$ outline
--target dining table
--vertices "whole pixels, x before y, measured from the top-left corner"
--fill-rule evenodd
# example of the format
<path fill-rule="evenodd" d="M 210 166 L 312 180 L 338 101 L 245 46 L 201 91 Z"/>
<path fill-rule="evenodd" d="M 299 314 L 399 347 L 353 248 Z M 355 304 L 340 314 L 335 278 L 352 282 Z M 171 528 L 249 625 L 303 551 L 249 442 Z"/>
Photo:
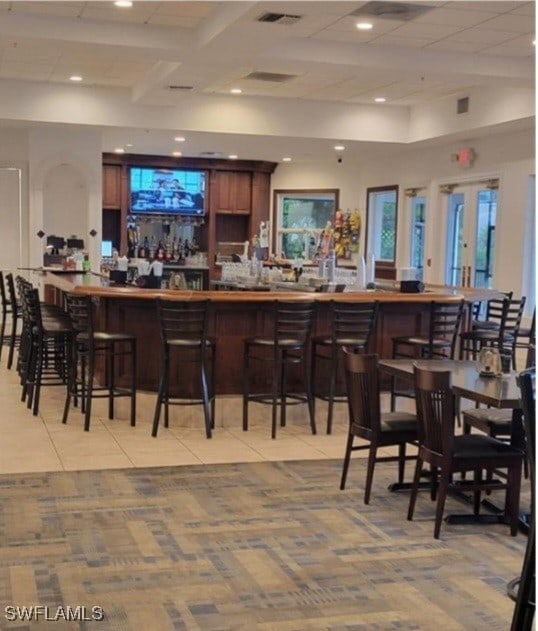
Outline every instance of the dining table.
<path fill-rule="evenodd" d="M 457 409 L 461 404 L 461 400 L 466 399 L 486 406 L 512 410 L 512 418 L 510 442 L 512 446 L 525 449 L 525 437 L 519 387 L 516 380 L 518 372 L 513 370 L 501 375 L 485 376 L 480 374 L 477 362 L 472 360 L 430 359 L 379 359 L 379 369 L 392 377 L 404 380 L 412 385 L 415 365 L 428 370 L 451 371 L 452 389 L 458 400 Z M 490 500 L 483 500 L 482 505 L 491 512 L 487 514 L 446 515 L 446 523 L 469 523 L 473 522 L 490 523 L 506 523 L 504 509 L 497 506 Z M 520 530 L 528 532 L 528 514 L 522 513 L 520 520 Z M 464 493 L 457 492 L 455 496 L 466 502 L 473 501 Z"/>

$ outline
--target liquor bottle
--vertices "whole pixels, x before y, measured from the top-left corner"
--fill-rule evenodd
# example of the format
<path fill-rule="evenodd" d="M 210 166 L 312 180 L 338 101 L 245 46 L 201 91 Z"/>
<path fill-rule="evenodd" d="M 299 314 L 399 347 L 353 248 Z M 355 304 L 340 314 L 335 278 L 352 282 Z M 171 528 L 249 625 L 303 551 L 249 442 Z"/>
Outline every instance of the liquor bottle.
<path fill-rule="evenodd" d="M 152 260 L 155 258 L 157 247 L 156 239 L 155 235 L 152 235 L 151 240 L 149 246 L 149 259 Z"/>
<path fill-rule="evenodd" d="M 366 265 L 365 260 L 363 255 L 357 257 L 356 272 L 356 289 L 361 290 L 365 289 L 366 285 Z"/>

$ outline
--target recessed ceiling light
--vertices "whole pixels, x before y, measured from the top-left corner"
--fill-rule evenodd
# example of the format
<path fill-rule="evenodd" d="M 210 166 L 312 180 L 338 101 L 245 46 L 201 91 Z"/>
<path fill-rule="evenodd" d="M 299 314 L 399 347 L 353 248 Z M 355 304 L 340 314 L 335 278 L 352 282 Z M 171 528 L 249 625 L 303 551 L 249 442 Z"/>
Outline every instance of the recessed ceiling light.
<path fill-rule="evenodd" d="M 128 143 L 127 142 L 126 147 L 129 148 L 133 147 L 133 144 L 132 143 Z"/>
<path fill-rule="evenodd" d="M 121 154 L 125 153 L 125 149 L 120 147 L 118 147 L 114 149 L 115 154 L 116 153 Z"/>
<path fill-rule="evenodd" d="M 69 79 L 74 82 L 80 82 L 83 80 L 82 76 L 76 75 L 71 75 Z"/>
<path fill-rule="evenodd" d="M 178 151 L 174 151 L 173 153 L 172 151 L 172 155 L 175 157 L 180 157 L 182 156 L 182 152 Z"/>
<path fill-rule="evenodd" d="M 116 0 L 114 3 L 115 6 L 121 8 L 128 8 L 132 7 L 133 3 L 131 0 Z"/>
<path fill-rule="evenodd" d="M 373 28 L 373 24 L 368 22 L 360 22 L 356 24 L 356 28 L 360 30 L 370 30 Z"/>
<path fill-rule="evenodd" d="M 291 162 L 292 158 L 290 157 L 283 157 L 282 160 L 284 162 Z"/>
<path fill-rule="evenodd" d="M 232 160 L 238 159 L 238 155 L 234 154 L 231 154 L 227 157 Z"/>
<path fill-rule="evenodd" d="M 231 90 L 230 88 L 230 93 L 233 94 L 240 94 L 242 93 L 242 89 L 238 88 L 232 88 Z"/>
<path fill-rule="evenodd" d="M 334 148 L 337 151 L 341 151 L 345 150 L 345 146 L 341 144 L 337 144 L 339 145 L 335 145 Z"/>
<path fill-rule="evenodd" d="M 175 137 L 174 136 L 174 141 L 177 142 L 185 142 L 185 137 L 179 136 Z"/>
<path fill-rule="evenodd" d="M 373 100 L 377 103 L 381 103 L 386 102 L 386 98 L 384 97 L 378 97 Z"/>

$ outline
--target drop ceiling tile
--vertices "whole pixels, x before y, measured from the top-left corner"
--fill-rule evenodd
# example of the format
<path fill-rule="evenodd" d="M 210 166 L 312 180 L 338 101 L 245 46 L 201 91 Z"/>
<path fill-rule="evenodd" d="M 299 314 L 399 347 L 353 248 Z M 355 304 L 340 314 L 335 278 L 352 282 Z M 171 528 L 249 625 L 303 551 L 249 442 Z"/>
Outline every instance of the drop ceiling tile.
<path fill-rule="evenodd" d="M 371 46 L 390 46 L 410 48 L 424 48 L 436 40 L 433 39 L 419 38 L 399 37 L 393 34 L 389 34 L 379 37 L 371 42 Z"/>
<path fill-rule="evenodd" d="M 81 2 L 24 2 L 1 2 L 2 5 L 11 5 L 11 11 L 15 14 L 32 14 L 41 15 L 46 14 L 59 17 L 78 17 L 83 9 L 85 3 Z"/>
<path fill-rule="evenodd" d="M 514 3 L 516 4 L 520 4 L 520 6 L 513 9 L 509 12 L 514 14 L 519 15 L 535 16 L 536 11 L 535 2 L 527 2 L 523 3 Z"/>
<path fill-rule="evenodd" d="M 535 54 L 534 47 L 528 46 L 514 46 L 512 41 L 489 47 L 480 52 L 490 55 L 494 55 L 526 58 L 530 57 L 534 58 Z"/>
<path fill-rule="evenodd" d="M 47 81 L 52 70 L 51 66 L 48 64 L 37 64 L 33 63 L 29 64 L 23 62 L 11 61 L 4 61 L 0 66 L 0 76 L 4 78 L 11 78 L 27 80 Z"/>
<path fill-rule="evenodd" d="M 518 15 L 510 13 L 509 14 L 505 14 L 489 20 L 482 27 L 491 30 L 496 30 L 505 32 L 524 33 L 529 33 L 534 31 L 534 23 L 525 15 Z"/>
<path fill-rule="evenodd" d="M 168 2 L 153 3 L 158 5 L 155 11 L 155 15 L 179 16 L 197 18 L 203 18 L 208 16 L 219 6 L 219 2 L 194 1 Z"/>
<path fill-rule="evenodd" d="M 394 29 L 399 27 L 402 23 L 401 21 L 380 19 L 373 17 L 362 18 L 355 16 L 345 16 L 332 24 L 331 26 L 327 27 L 327 30 L 355 32 L 358 36 L 365 37 L 371 34 L 378 34 L 392 31 Z M 366 20 L 374 25 L 370 31 L 360 31 L 356 26 L 358 22 Z"/>
<path fill-rule="evenodd" d="M 446 41 L 479 43 L 483 44 L 492 45 L 499 44 L 510 40 L 514 38 L 514 32 L 505 32 L 493 30 L 487 30 L 484 28 L 469 28 L 446 38 L 448 40 Z"/>
<path fill-rule="evenodd" d="M 392 34 L 399 37 L 424 38 L 435 40 L 450 36 L 451 35 L 458 32 L 459 28 L 453 25 L 427 24 L 429 25 L 419 24 L 412 22 L 403 25 L 393 31 Z"/>
<path fill-rule="evenodd" d="M 458 1 L 449 3 L 449 6 L 457 6 L 458 9 L 491 12 L 501 14 L 524 6 L 530 3 L 526 2 L 518 2 L 510 0 L 499 1 L 497 0 L 456 0 Z"/>
<path fill-rule="evenodd" d="M 426 48 L 426 50 L 431 50 L 443 52 L 464 53 L 476 53 L 484 50 L 485 44 L 481 42 L 471 41 L 467 42 L 463 41 L 455 41 L 451 39 L 445 39 L 429 44 Z"/>
<path fill-rule="evenodd" d="M 148 20 L 147 24 L 158 26 L 175 26 L 177 27 L 193 29 L 199 26 L 202 20 L 197 17 L 176 15 L 154 14 Z"/>
<path fill-rule="evenodd" d="M 489 13 L 484 11 L 466 11 L 457 9 L 457 3 L 455 3 L 456 9 L 451 5 L 447 8 L 440 8 L 420 16 L 414 20 L 414 24 L 444 24 L 462 27 L 466 27 L 473 26 L 492 18 L 495 18 L 498 14 L 493 12 Z"/>
<path fill-rule="evenodd" d="M 342 31 L 325 29 L 311 36 L 312 39 L 327 41 L 340 42 L 359 44 L 367 43 L 375 39 L 375 35 L 368 35 L 360 34 L 355 28 L 355 31 Z"/>

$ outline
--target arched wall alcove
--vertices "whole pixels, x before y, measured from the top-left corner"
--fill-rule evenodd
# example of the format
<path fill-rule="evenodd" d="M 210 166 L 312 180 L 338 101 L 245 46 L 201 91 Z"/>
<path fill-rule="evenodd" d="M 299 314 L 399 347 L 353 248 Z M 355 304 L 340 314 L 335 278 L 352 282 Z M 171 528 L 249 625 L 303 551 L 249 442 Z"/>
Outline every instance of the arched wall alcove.
<path fill-rule="evenodd" d="M 42 240 L 36 235 L 40 230 L 46 234 L 67 237 L 74 235 L 84 240 L 85 248 L 90 254 L 90 260 L 94 260 L 100 247 L 95 238 L 90 236 L 90 232 L 97 228 L 96 232 L 100 237 L 100 216 L 98 216 L 101 204 L 101 172 L 73 155 L 62 153 L 38 162 L 34 167 L 31 179 L 30 237 L 34 244 L 30 257 L 32 266 L 41 266 L 46 242 L 46 235 Z"/>

